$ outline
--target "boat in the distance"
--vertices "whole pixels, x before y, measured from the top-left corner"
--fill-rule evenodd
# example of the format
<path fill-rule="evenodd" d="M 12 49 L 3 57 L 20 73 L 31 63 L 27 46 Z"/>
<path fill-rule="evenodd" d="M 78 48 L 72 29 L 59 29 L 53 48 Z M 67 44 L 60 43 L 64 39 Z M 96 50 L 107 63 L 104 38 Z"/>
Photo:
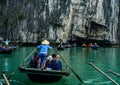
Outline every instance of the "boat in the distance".
<path fill-rule="evenodd" d="M 0 54 L 10 54 L 12 51 L 12 49 L 8 47 L 3 46 L 5 47 L 0 46 Z"/>
<path fill-rule="evenodd" d="M 57 49 L 60 50 L 64 50 L 64 46 L 57 46 Z"/>
<path fill-rule="evenodd" d="M 84 43 L 83 42 L 82 47 L 88 47 L 86 43 Z"/>
<path fill-rule="evenodd" d="M 11 46 L 7 47 L 0 47 L 0 54 L 10 54 L 12 51 L 13 50 L 17 48 L 17 46 Z"/>
<path fill-rule="evenodd" d="M 92 47 L 92 49 L 96 49 L 94 50 L 98 49 L 99 46 L 96 42 Z"/>
<path fill-rule="evenodd" d="M 12 49 L 8 49 L 4 50 L 0 50 L 0 54 L 10 54 L 12 51 Z"/>

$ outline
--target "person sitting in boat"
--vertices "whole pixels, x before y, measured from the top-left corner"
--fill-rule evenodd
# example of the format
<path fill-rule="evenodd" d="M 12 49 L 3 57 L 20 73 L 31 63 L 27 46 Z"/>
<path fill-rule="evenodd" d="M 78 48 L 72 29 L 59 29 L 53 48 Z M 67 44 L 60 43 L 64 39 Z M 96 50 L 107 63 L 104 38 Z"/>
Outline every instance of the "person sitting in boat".
<path fill-rule="evenodd" d="M 82 47 L 87 47 L 87 45 L 88 44 L 84 43 L 83 42 Z"/>
<path fill-rule="evenodd" d="M 35 52 L 33 57 L 31 59 L 29 65 L 30 63 L 30 67 L 35 68 L 37 68 L 38 62 L 38 56 L 37 58 L 38 54 L 38 53 Z"/>
<path fill-rule="evenodd" d="M 60 60 L 59 61 L 60 56 L 58 55 L 57 55 L 52 62 L 52 70 L 62 70 L 62 64 Z"/>
<path fill-rule="evenodd" d="M 57 60 L 55 59 L 57 55 L 56 54 L 52 54 L 52 56 L 48 56 L 46 62 L 46 69 L 48 70 L 52 70 L 52 65 L 53 61 Z"/>
<path fill-rule="evenodd" d="M 10 48 L 8 48 L 4 45 L 3 44 L 1 48 L 0 46 L 0 50 L 6 50 Z"/>
<path fill-rule="evenodd" d="M 46 62 L 46 70 L 52 70 L 52 56 L 48 56 Z"/>
<path fill-rule="evenodd" d="M 38 57 L 40 60 L 39 64 L 40 62 L 40 66 L 43 70 L 45 65 L 47 53 L 49 49 L 53 49 L 51 48 L 53 47 L 49 46 L 49 41 L 45 40 L 44 39 L 41 43 L 41 45 L 38 45 L 37 48 L 41 50 L 40 51 L 38 55 Z"/>
<path fill-rule="evenodd" d="M 52 54 L 52 60 L 56 60 L 55 59 L 57 55 L 56 54 Z"/>
<path fill-rule="evenodd" d="M 93 48 L 98 48 L 100 46 L 96 43 L 94 43 Z"/>
<path fill-rule="evenodd" d="M 59 48 L 64 48 L 62 39 L 58 40 L 60 41 L 58 47 Z"/>
<path fill-rule="evenodd" d="M 94 45 L 91 43 L 87 46 L 92 47 Z"/>

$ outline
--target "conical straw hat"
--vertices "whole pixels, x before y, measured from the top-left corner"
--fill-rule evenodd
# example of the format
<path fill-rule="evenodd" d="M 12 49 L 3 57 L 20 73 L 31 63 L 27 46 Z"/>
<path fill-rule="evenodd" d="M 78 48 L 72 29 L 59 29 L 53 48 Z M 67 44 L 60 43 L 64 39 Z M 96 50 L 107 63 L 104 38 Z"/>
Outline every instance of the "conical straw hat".
<path fill-rule="evenodd" d="M 49 41 L 45 40 L 44 40 L 40 43 L 45 44 L 49 44 Z"/>

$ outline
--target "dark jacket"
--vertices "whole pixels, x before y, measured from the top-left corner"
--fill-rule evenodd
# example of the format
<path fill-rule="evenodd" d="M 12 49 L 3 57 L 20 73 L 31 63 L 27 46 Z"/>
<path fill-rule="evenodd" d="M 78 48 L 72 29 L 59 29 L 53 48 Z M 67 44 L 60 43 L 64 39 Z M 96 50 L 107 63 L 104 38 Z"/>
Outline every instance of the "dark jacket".
<path fill-rule="evenodd" d="M 54 60 L 53 62 L 52 60 L 52 69 L 55 70 L 62 70 L 62 65 L 60 61 L 58 61 Z"/>
<path fill-rule="evenodd" d="M 38 59 L 36 57 L 32 57 L 30 61 L 30 67 L 37 68 L 37 66 L 38 62 L 37 64 Z"/>

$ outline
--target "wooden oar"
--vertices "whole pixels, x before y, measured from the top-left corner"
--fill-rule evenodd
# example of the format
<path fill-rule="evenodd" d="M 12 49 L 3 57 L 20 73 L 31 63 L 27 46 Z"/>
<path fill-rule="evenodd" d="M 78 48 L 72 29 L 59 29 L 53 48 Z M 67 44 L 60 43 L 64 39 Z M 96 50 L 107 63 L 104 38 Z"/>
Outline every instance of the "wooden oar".
<path fill-rule="evenodd" d="M 4 72 L 3 70 L 2 75 L 6 83 L 6 85 L 10 85 L 10 84 Z"/>
<path fill-rule="evenodd" d="M 62 59 L 69 68 L 79 80 L 81 83 L 85 83 L 83 81 L 72 68 L 64 58 L 57 50 L 55 47 L 56 52 L 60 55 Z"/>
<path fill-rule="evenodd" d="M 115 72 L 110 69 L 109 72 L 119 77 L 120 77 L 120 74 L 119 74 Z"/>
<path fill-rule="evenodd" d="M 20 65 L 20 66 L 32 55 L 36 49 L 35 47 L 34 49 L 23 61 Z M 9 79 L 13 76 L 19 67 L 17 67 L 10 75 L 8 78 Z"/>
<path fill-rule="evenodd" d="M 102 74 L 107 78 L 112 81 L 115 85 L 120 85 L 116 82 L 110 77 L 97 67 L 91 62 L 89 62 L 87 63 L 93 67 Z"/>

